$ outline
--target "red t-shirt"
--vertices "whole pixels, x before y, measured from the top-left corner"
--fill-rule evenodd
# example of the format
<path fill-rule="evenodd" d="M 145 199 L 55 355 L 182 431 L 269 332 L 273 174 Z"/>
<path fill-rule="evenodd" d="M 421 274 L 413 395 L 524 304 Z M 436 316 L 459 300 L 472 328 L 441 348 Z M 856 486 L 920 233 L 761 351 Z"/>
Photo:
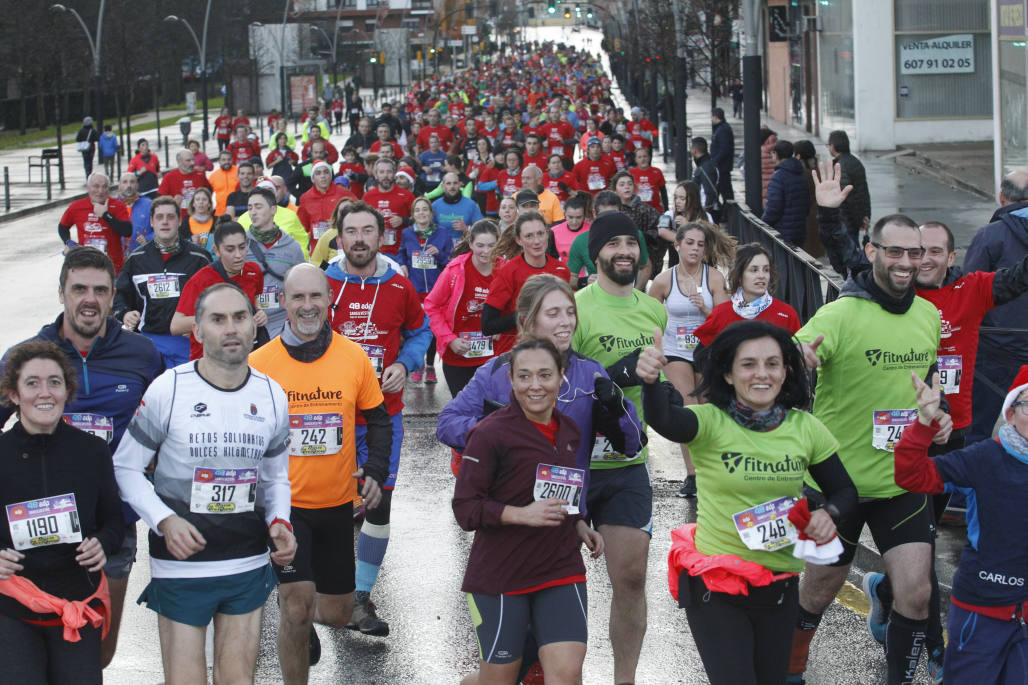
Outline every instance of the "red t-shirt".
<path fill-rule="evenodd" d="M 419 133 L 416 140 L 419 145 L 422 149 L 428 149 L 429 145 L 429 139 L 432 134 L 436 134 L 439 138 L 442 149 L 448 150 L 454 141 L 454 137 L 452 131 L 444 125 L 437 126 L 424 126 Z"/>
<path fill-rule="evenodd" d="M 232 117 L 228 116 L 221 116 L 215 119 L 214 124 L 216 131 L 216 137 L 219 139 L 226 140 L 231 138 L 232 124 Z"/>
<path fill-rule="evenodd" d="M 934 304 L 940 312 L 941 322 L 941 335 L 938 356 L 940 380 L 949 403 L 954 429 L 960 429 L 970 425 L 972 418 L 972 389 L 980 326 L 985 315 L 994 307 L 993 292 L 994 272 L 973 272 L 937 289 L 917 289 L 917 295 Z"/>
<path fill-rule="evenodd" d="M 404 219 L 409 219 L 411 215 L 411 209 L 415 196 L 408 190 L 395 185 L 388 192 L 384 192 L 378 187 L 373 188 L 365 193 L 363 197 L 364 202 L 377 210 L 386 220 L 385 232 L 381 239 L 380 251 L 390 254 L 398 254 L 400 237 L 403 226 L 394 228 L 389 223 L 389 219 L 393 216 L 398 216 Z"/>
<path fill-rule="evenodd" d="M 730 300 L 714 307 L 704 322 L 693 333 L 704 346 L 709 346 L 721 331 L 734 322 L 747 320 L 735 313 Z M 764 321 L 785 329 L 794 334 L 801 328 L 801 322 L 795 310 L 788 304 L 776 298 L 772 301 L 771 305 L 756 316 L 755 320 Z"/>
<path fill-rule="evenodd" d="M 394 275 L 387 281 L 362 287 L 358 284 L 350 283 L 330 278 L 331 301 L 338 304 L 331 313 L 331 325 L 334 330 L 364 347 L 381 377 L 381 372 L 396 361 L 403 340 L 401 331 L 419 329 L 425 321 L 420 298 L 411 282 L 401 275 Z M 390 415 L 395 415 L 403 409 L 402 391 L 385 394 L 385 405 Z M 363 416 L 357 415 L 357 424 L 364 424 Z"/>
<path fill-rule="evenodd" d="M 660 212 L 665 210 L 661 203 L 660 190 L 666 186 L 665 180 L 661 170 L 651 166 L 644 170 L 637 167 L 630 168 L 629 172 L 636 181 L 636 193 L 641 200 Z"/>
<path fill-rule="evenodd" d="M 523 167 L 527 167 L 531 165 L 537 166 L 541 171 L 546 172 L 548 161 L 548 154 L 541 152 L 534 156 L 525 154 L 523 157 Z"/>
<path fill-rule="evenodd" d="M 232 129 L 234 130 L 240 125 L 250 126 L 250 120 L 245 116 L 236 116 L 232 121 Z"/>
<path fill-rule="evenodd" d="M 243 141 L 236 140 L 229 145 L 229 149 L 233 156 L 233 164 L 237 165 L 248 160 L 253 157 L 261 157 L 261 149 L 259 144 L 256 140 L 252 141 L 247 140 Z"/>
<path fill-rule="evenodd" d="M 383 145 L 391 145 L 393 149 L 393 159 L 399 161 L 403 156 L 403 151 L 400 145 L 393 141 L 387 141 L 384 143 L 378 139 L 370 146 L 370 152 L 373 153 L 379 154 Z"/>
<path fill-rule="evenodd" d="M 108 255 L 112 262 L 116 272 L 120 272 L 124 261 L 124 254 L 122 248 L 122 237 L 113 230 L 102 217 L 98 217 L 94 212 L 92 201 L 87 197 L 72 202 L 61 217 L 59 225 L 76 228 L 75 240 L 79 245 L 95 247 Z M 120 200 L 110 197 L 108 201 L 108 213 L 117 220 L 130 221 L 129 212 L 125 204 Z"/>
<path fill-rule="evenodd" d="M 614 164 L 616 171 L 620 172 L 629 168 L 625 150 L 623 149 L 619 151 L 611 151 L 607 156 Z"/>
<path fill-rule="evenodd" d="M 638 121 L 631 121 L 626 122 L 627 137 L 635 147 L 652 147 L 654 139 L 658 137 L 658 132 L 655 126 L 648 119 L 641 119 Z"/>
<path fill-rule="evenodd" d="M 175 311 L 187 316 L 195 316 L 195 303 L 204 290 L 213 285 L 224 282 L 222 276 L 211 266 L 207 266 L 201 269 L 188 280 L 183 288 Z M 240 273 L 230 280 L 241 288 L 249 299 L 252 305 L 256 306 L 256 298 L 263 290 L 263 275 L 257 263 L 246 261 Z M 203 356 L 203 346 L 190 332 L 190 360 L 194 360 Z"/>
<path fill-rule="evenodd" d="M 483 191 L 486 199 L 486 214 L 498 214 L 500 199 L 495 191 Z M 481 162 L 475 162 L 483 168 L 478 177 L 480 183 L 485 182 L 498 181 L 500 171 L 495 167 L 485 167 Z"/>
<path fill-rule="evenodd" d="M 465 263 L 465 279 L 464 288 L 454 313 L 453 332 L 459 336 L 463 333 L 474 333 L 481 336 L 481 319 L 482 309 L 489 295 L 492 283 L 497 273 L 496 269 L 488 276 L 482 275 L 469 259 Z M 481 365 L 493 357 L 509 351 L 501 346 L 501 340 L 493 340 L 493 356 L 465 357 L 456 354 L 447 346 L 442 356 L 443 362 L 448 365 L 465 367 Z"/>
<path fill-rule="evenodd" d="M 511 174 L 506 168 L 498 172 L 496 179 L 498 192 L 503 197 L 514 196 L 522 186 L 521 169 Z"/>
<path fill-rule="evenodd" d="M 567 121 L 560 121 L 556 123 L 546 123 L 539 127 L 539 131 L 546 141 L 546 143 L 549 154 L 558 154 L 567 159 L 572 159 L 575 146 L 573 142 L 565 145 L 564 141 L 571 141 L 577 137 L 572 126 Z"/>
<path fill-rule="evenodd" d="M 496 273 L 486 303 L 498 310 L 505 316 L 516 312 L 517 299 L 521 289 L 527 279 L 536 274 L 547 273 L 555 275 L 570 283 L 571 275 L 566 265 L 547 255 L 545 265 L 540 268 L 533 267 L 526 262 L 522 254 L 505 263 Z M 513 330 L 501 334 L 500 343 L 507 349 L 513 346 L 517 333 Z"/>
<path fill-rule="evenodd" d="M 195 192 L 199 188 L 211 188 L 204 171 L 195 167 L 193 172 L 188 175 L 183 174 L 179 169 L 173 169 L 165 174 L 158 188 L 158 195 L 182 196 L 181 214 L 183 219 L 187 216 L 187 207 Z"/>
<path fill-rule="evenodd" d="M 578 190 L 579 186 L 575 177 L 569 172 L 565 172 L 557 178 L 552 177 L 548 171 L 543 175 L 543 183 L 544 187 L 555 195 L 562 204 L 568 200 L 569 195 L 569 191 Z M 562 183 L 567 188 L 561 188 Z"/>
<path fill-rule="evenodd" d="M 610 158 L 605 156 L 595 161 L 585 158 L 576 163 L 572 172 L 580 189 L 588 190 L 594 196 L 599 192 L 606 189 L 610 180 L 616 172 L 614 164 Z"/>

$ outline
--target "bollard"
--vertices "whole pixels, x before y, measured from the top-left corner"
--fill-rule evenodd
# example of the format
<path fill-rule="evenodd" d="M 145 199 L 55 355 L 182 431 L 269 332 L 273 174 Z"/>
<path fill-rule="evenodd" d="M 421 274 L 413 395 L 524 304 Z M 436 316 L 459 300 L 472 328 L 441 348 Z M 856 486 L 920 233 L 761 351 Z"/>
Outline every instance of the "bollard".
<path fill-rule="evenodd" d="M 120 149 L 116 156 L 116 160 L 117 178 L 120 179 L 122 175 L 122 155 Z"/>
<path fill-rule="evenodd" d="M 5 211 L 10 211 L 11 207 L 10 190 L 9 167 L 5 166 L 4 169 L 4 191 Z"/>
<path fill-rule="evenodd" d="M 48 160 L 45 166 L 46 172 L 46 198 L 48 202 L 52 200 L 51 172 L 51 171 L 49 162 Z"/>
<path fill-rule="evenodd" d="M 164 138 L 165 166 L 165 169 L 168 170 L 170 169 L 170 156 L 168 142 L 168 138 L 166 135 Z"/>

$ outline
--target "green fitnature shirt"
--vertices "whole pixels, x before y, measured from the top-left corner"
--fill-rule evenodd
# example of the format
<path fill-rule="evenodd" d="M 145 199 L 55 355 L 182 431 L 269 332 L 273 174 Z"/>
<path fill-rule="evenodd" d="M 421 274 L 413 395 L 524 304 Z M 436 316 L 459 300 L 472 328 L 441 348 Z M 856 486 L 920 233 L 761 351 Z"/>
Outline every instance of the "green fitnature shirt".
<path fill-rule="evenodd" d="M 652 345 L 654 341 L 653 332 L 655 328 L 665 329 L 668 315 L 662 303 L 634 288 L 630 297 L 619 297 L 608 294 L 600 288 L 598 283 L 593 283 L 577 292 L 575 297 L 578 311 L 578 325 L 572 340 L 572 347 L 578 353 L 596 360 L 605 367 L 612 365 L 626 355 Z M 605 461 L 593 459 L 591 469 L 617 468 L 646 462 L 648 452 L 645 446 L 634 458 Z M 643 421 L 640 385 L 624 389 L 624 397 L 634 402 L 639 420 Z M 642 423 L 644 432 L 647 426 Z"/>
<path fill-rule="evenodd" d="M 916 394 L 911 383 L 911 370 L 923 379 L 936 361 L 941 325 L 939 313 L 935 306 L 923 298 L 915 297 L 909 310 L 903 314 L 891 314 L 872 300 L 847 296 L 823 306 L 795 337 L 808 344 L 822 334 L 824 339 L 817 351 L 820 361 L 813 412 L 840 442 L 839 455 L 862 498 L 889 498 L 906 492 L 895 484 L 893 447 L 901 432 L 897 426 L 881 428 L 878 448 L 872 444 L 875 422 L 888 422 L 890 413 L 908 409 L 907 418 L 916 417 Z"/>

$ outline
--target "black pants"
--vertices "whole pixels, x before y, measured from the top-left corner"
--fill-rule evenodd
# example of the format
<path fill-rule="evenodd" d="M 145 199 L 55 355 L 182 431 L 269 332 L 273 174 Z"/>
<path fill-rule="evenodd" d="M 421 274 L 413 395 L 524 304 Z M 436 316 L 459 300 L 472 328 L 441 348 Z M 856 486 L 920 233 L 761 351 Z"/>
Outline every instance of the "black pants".
<path fill-rule="evenodd" d="M 434 336 L 429 340 L 429 345 L 426 351 L 425 361 L 427 366 L 434 366 L 435 361 L 436 357 L 436 340 Z"/>
<path fill-rule="evenodd" d="M 100 654 L 101 631 L 88 625 L 78 630 L 82 640 L 74 643 L 64 640 L 62 626 L 38 626 L 0 615 L 0 643 L 4 649 L 3 681 L 23 685 L 101 685 L 103 681 Z"/>
<path fill-rule="evenodd" d="M 452 397 L 455 397 L 470 381 L 480 366 L 452 366 L 444 362 L 443 367 L 443 374 Z"/>
<path fill-rule="evenodd" d="M 90 150 L 81 152 L 84 168 L 85 174 L 87 178 L 91 174 L 93 170 L 94 160 L 94 151 Z"/>
<path fill-rule="evenodd" d="M 682 599 L 682 588 L 688 585 L 690 603 L 686 608 L 688 622 L 711 685 L 782 685 L 786 677 L 794 629 L 799 611 L 798 594 L 798 577 L 787 578 L 764 587 L 751 587 L 749 596 L 733 595 L 709 591 L 703 580 L 683 573 L 679 592 Z"/>

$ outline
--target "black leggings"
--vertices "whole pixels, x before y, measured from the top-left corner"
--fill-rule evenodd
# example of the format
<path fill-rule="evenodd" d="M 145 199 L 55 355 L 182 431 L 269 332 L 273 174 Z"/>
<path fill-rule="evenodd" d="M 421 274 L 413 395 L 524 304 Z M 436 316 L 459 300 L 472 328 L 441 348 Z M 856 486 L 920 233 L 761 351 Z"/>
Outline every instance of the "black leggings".
<path fill-rule="evenodd" d="M 455 366 L 444 363 L 443 364 L 443 374 L 452 397 L 454 397 L 469 383 L 480 366 Z"/>
<path fill-rule="evenodd" d="M 5 656 L 3 667 L 4 681 L 21 685 L 101 685 L 103 681 L 100 654 L 101 631 L 88 625 L 78 630 L 82 640 L 74 643 L 64 640 L 62 626 L 37 626 L 0 614 L 0 645 L 3 645 Z"/>
<path fill-rule="evenodd" d="M 426 353 L 425 361 L 427 366 L 434 366 L 435 361 L 436 357 L 436 340 L 434 336 L 430 340 Z"/>
<path fill-rule="evenodd" d="M 765 587 L 750 587 L 750 596 L 732 595 L 709 591 L 701 578 L 691 577 L 686 581 L 683 573 L 679 591 L 687 581 L 691 604 L 685 608 L 688 622 L 711 685 L 781 685 L 786 679 L 793 633 L 799 610 L 797 576 L 782 580 Z"/>

